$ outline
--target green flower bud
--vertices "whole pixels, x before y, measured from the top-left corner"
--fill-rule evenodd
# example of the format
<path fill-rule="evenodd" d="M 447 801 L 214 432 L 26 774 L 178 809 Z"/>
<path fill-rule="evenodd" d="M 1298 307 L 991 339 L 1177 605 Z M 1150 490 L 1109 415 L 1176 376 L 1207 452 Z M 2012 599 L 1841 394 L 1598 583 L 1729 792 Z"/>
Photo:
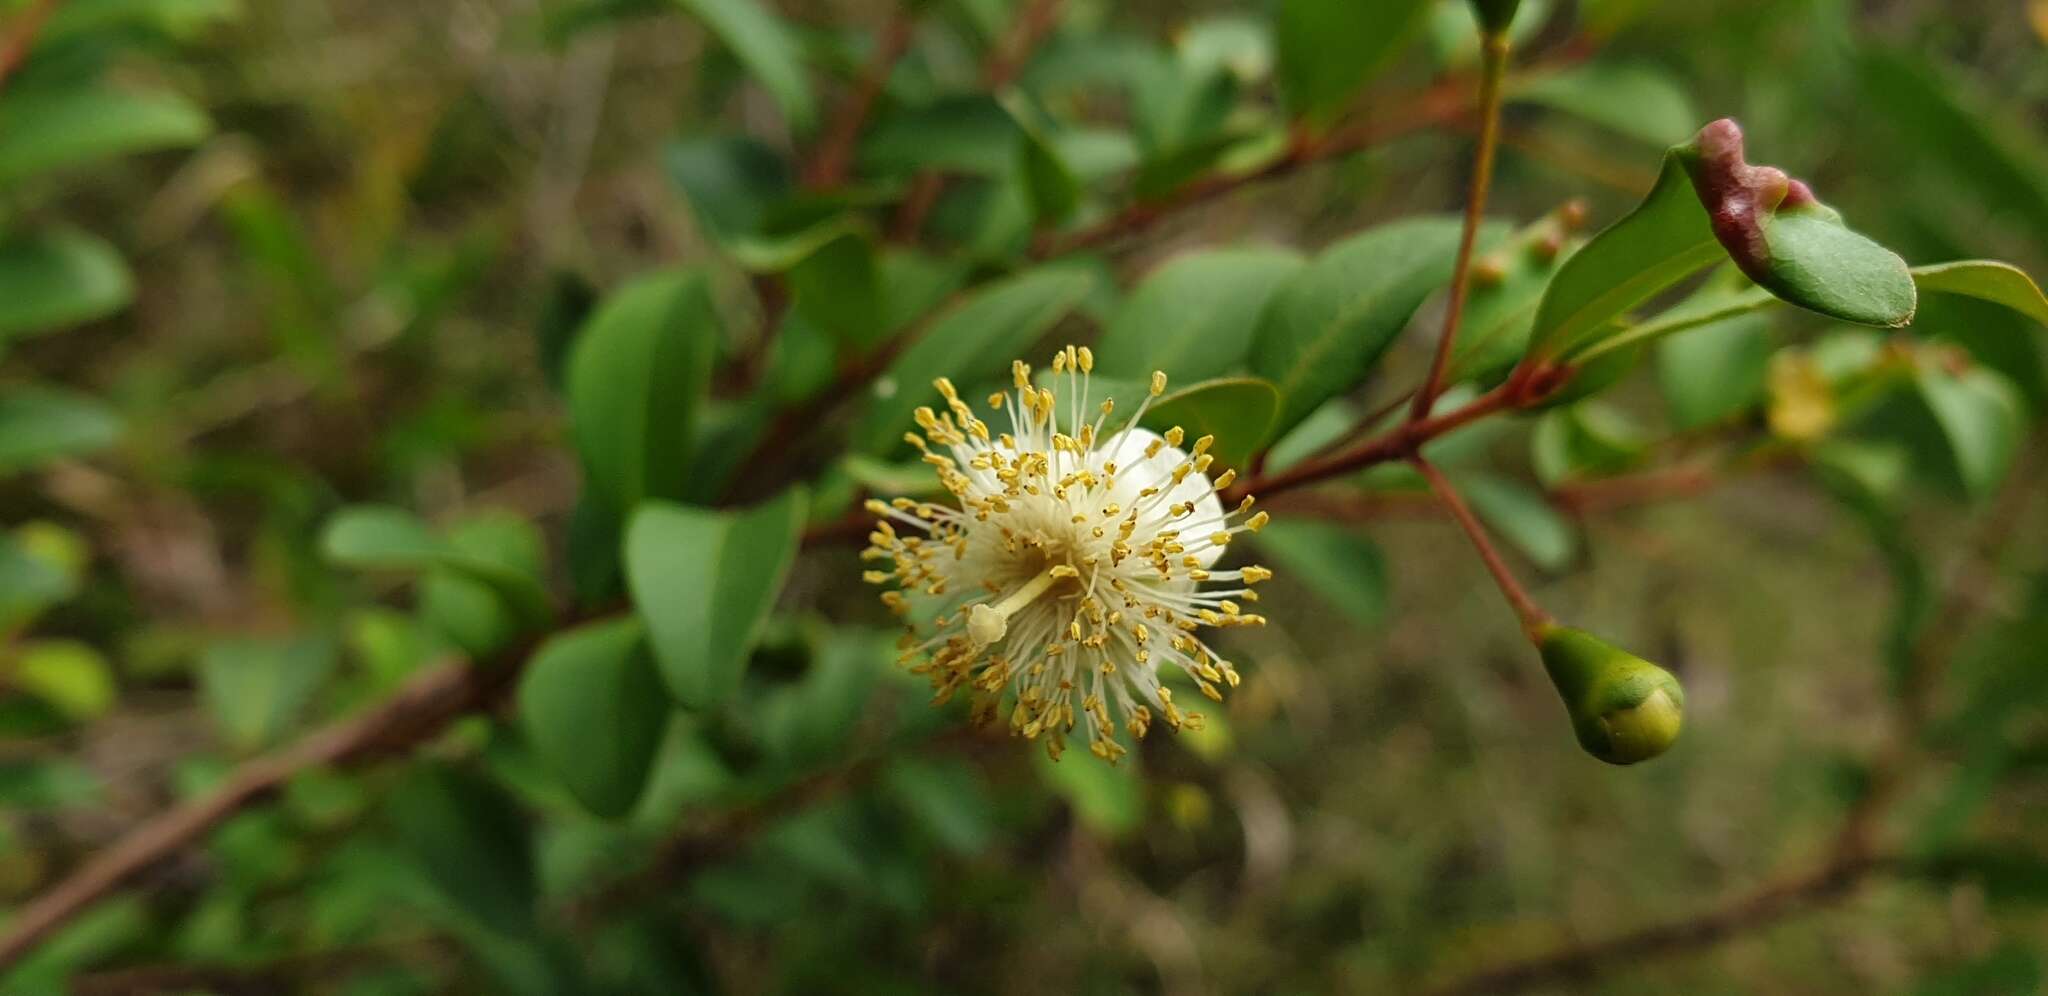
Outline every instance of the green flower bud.
<path fill-rule="evenodd" d="M 1489 34 L 1498 34 L 1506 31 L 1514 19 L 1520 0 L 1471 0 L 1472 6 L 1483 29 Z"/>
<path fill-rule="evenodd" d="M 1653 758 L 1668 749 L 1678 737 L 1683 721 L 1684 692 L 1676 678 L 1664 669 L 1617 648 L 1581 630 L 1552 625 L 1539 634 L 1541 658 L 1569 713 L 1579 743 L 1589 754 L 1610 764 L 1625 765 Z"/>

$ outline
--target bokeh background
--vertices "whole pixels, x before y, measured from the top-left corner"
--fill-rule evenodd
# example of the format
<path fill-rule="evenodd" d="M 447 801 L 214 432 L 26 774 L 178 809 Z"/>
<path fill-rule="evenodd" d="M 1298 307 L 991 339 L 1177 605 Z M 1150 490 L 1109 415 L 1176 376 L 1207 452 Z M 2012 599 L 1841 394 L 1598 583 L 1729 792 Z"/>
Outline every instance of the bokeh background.
<path fill-rule="evenodd" d="M 1553 692 L 1463 539 L 1411 493 L 1347 508 L 1377 567 L 1320 577 L 1284 571 L 1267 593 L 1265 630 L 1232 635 L 1247 678 L 1206 736 L 1154 738 L 1133 765 L 1106 774 L 1090 758 L 1050 768 L 1022 744 L 941 731 L 843 779 L 822 761 L 859 754 L 894 730 L 927 727 L 923 691 L 864 628 L 886 626 L 848 548 L 824 547 L 801 557 L 756 658 L 749 710 L 676 722 L 657 765 L 654 790 L 621 824 L 579 815 L 488 708 L 402 759 L 315 771 L 242 811 L 35 946 L 6 992 L 374 993 L 567 992 L 1230 993 L 1424 992 L 1537 958 L 1528 976 L 1474 983 L 1543 993 L 2038 993 L 2048 952 L 2048 564 L 2041 467 L 2025 445 L 1998 494 L 1916 496 L 1883 542 L 1811 472 L 1781 465 L 1614 501 L 1543 502 L 1524 422 L 1503 423 L 1480 447 L 1505 481 L 1499 524 L 1536 596 L 1560 614 L 1666 664 L 1691 696 L 1684 740 L 1668 757 L 1628 770 L 1591 762 L 1571 742 Z M 321 558 L 320 528 L 351 502 L 395 503 L 438 523 L 511 515 L 559 554 L 581 486 L 554 372 L 569 330 L 600 290 L 662 266 L 702 265 L 713 273 L 736 358 L 766 309 L 668 168 L 679 141 L 744 132 L 784 151 L 811 148 L 791 114 L 689 5 L 635 0 L 39 0 L 0 1 L 0 38 L 57 8 L 0 82 L 0 233 L 87 232 L 127 265 L 126 306 L 93 308 L 62 334 L 3 328 L 0 392 L 55 385 L 97 401 L 104 440 L 79 453 L 1 437 L 0 517 L 21 544 L 70 565 L 63 600 L 0 618 L 0 907 L 19 906 L 129 830 L 240 762 L 381 699 L 439 647 L 396 580 L 340 572 Z M 1597 225 L 1627 209 L 1654 179 L 1662 148 L 1713 117 L 1738 118 L 1754 157 L 1807 177 L 1825 200 L 1913 262 L 1992 256 L 2048 273 L 2048 5 L 2009 1 L 1524 2 L 1526 57 L 1600 70 L 1510 104 L 1494 212 L 1526 221 L 1582 197 Z M 880 99 L 974 85 L 989 54 L 1016 39 L 1018 85 L 1050 92 L 1116 54 L 1173 51 L 1192 36 L 1243 41 L 1232 50 L 1243 102 L 1270 106 L 1271 40 L 1265 4 L 1068 1 L 1020 35 L 1027 0 L 921 4 L 909 51 Z M 1456 211 L 1468 175 L 1469 128 L 1427 128 L 1168 214 L 1131 236 L 1092 249 L 1118 287 L 1191 246 L 1278 244 L 1314 248 L 1369 224 L 1417 212 Z M 826 119 L 899 9 L 883 1 L 775 0 Z M 1369 120 L 1470 69 L 1469 17 L 1449 0 L 1404 44 L 1354 108 Z M 101 87 L 174 99 L 205 121 L 160 120 L 158 137 L 39 167 L 128 111 L 76 104 L 52 131 L 30 132 L 22 95 Z M 1931 331 L 2009 379 L 2037 406 L 2043 399 L 2042 330 L 1995 308 Z M 771 712 L 841 710 L 855 732 L 812 767 L 794 804 L 755 777 L 785 734 Z M 415 768 L 483 775 L 501 791 L 421 831 Z M 1845 821 L 1885 782 L 1877 863 L 1837 880 Z M 1427 335 L 1400 344 L 1360 400 L 1385 399 L 1427 364 Z M 1656 427 L 1661 409 L 1654 371 L 1604 399 Z M 1924 705 L 1902 708 L 1894 664 L 1928 656 Z M 1089 341 L 1109 304 L 1070 317 L 1047 339 Z M 712 386 L 727 399 L 755 390 L 740 362 Z M 1620 950 L 1599 945 L 1656 923 L 1680 929 Z M 0 316 L 39 286 L 0 278 Z M 1900 615 L 1923 596 L 1935 638 Z M 1770 335 L 1797 342 L 1816 326 L 1783 319 Z"/>

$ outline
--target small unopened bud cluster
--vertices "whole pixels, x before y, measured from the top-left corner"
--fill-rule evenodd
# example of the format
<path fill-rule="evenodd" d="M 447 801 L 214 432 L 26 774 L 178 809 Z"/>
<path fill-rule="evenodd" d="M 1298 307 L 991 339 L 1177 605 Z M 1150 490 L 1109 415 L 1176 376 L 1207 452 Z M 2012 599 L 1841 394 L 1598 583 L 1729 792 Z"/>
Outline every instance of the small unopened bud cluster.
<path fill-rule="evenodd" d="M 1034 385 L 1028 365 L 1013 363 L 1012 390 L 988 397 L 997 429 L 975 413 L 948 379 L 934 381 L 945 410 L 917 409 L 918 431 L 905 434 L 958 505 L 900 499 L 867 503 L 880 519 L 862 558 L 891 565 L 866 571 L 866 581 L 895 586 L 881 600 L 907 622 L 901 661 L 930 679 L 940 704 L 964 690 L 973 696 L 978 721 L 1005 717 L 1015 733 L 1041 741 L 1057 760 L 1071 732 L 1084 725 L 1091 753 L 1112 763 L 1126 752 L 1118 732 L 1142 738 L 1155 723 L 1200 729 L 1202 713 L 1183 708 L 1160 679 L 1161 667 L 1177 667 L 1212 701 L 1240 681 L 1238 670 L 1197 635 L 1202 629 L 1262 625 L 1266 619 L 1245 609 L 1272 573 L 1261 566 L 1214 569 L 1234 535 L 1257 531 L 1269 520 L 1248 495 L 1227 511 L 1218 495 L 1235 481 L 1231 470 L 1211 478 L 1213 436 L 1187 442 L 1180 426 L 1158 434 L 1139 426 L 1149 406 L 1165 392 L 1166 375 L 1155 372 L 1137 411 L 1117 423 L 1114 398 L 1090 404 L 1093 357 L 1088 349 L 1068 346 L 1053 357 L 1054 383 L 1064 380 L 1065 394 Z M 913 597 L 930 600 L 936 615 L 926 632 L 911 620 Z"/>

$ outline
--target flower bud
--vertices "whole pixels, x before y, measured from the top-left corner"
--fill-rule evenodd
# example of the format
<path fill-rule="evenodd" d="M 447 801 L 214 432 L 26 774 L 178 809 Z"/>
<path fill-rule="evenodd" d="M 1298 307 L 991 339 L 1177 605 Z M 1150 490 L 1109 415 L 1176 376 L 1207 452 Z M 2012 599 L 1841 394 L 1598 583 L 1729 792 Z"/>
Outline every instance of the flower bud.
<path fill-rule="evenodd" d="M 1514 19 L 1520 0 L 1471 0 L 1472 7 L 1484 31 L 1489 34 L 1498 34 L 1506 31 Z"/>
<path fill-rule="evenodd" d="M 1678 737 L 1683 720 L 1684 692 L 1676 678 L 1664 669 L 1621 650 L 1581 630 L 1552 625 L 1538 635 L 1543 662 L 1570 715 L 1578 742 L 1589 754 L 1610 764 L 1627 765 L 1652 758 L 1666 751 Z"/>

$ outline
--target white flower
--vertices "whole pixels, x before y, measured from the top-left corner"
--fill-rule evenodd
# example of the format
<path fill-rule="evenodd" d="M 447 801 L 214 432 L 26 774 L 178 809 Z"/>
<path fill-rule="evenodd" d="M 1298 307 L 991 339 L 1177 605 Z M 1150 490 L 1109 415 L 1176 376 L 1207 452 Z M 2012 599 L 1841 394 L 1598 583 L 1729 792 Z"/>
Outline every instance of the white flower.
<path fill-rule="evenodd" d="M 1091 351 L 1070 346 L 1054 357 L 1054 373 L 1065 378 L 1067 397 L 1033 385 L 1027 365 L 1013 363 L 1014 391 L 988 398 L 1008 432 L 992 432 L 944 378 L 934 381 L 949 411 L 916 410 L 921 433 L 906 433 L 960 507 L 901 499 L 867 504 L 881 519 L 862 558 L 894 560 L 894 570 L 867 570 L 867 581 L 900 585 L 881 599 L 901 616 L 911 614 L 906 590 L 936 599 L 935 633 L 925 637 L 912 622 L 902 642 L 903 661 L 930 678 L 941 703 L 966 685 L 976 694 L 976 717 L 985 721 L 1007 710 L 1012 729 L 1030 739 L 1042 736 L 1056 760 L 1076 722 L 1086 721 L 1091 752 L 1112 763 L 1126 751 L 1117 739 L 1118 726 L 1141 738 L 1157 715 L 1171 727 L 1200 728 L 1201 714 L 1180 709 L 1159 677 L 1161 666 L 1179 667 L 1212 700 L 1239 681 L 1237 670 L 1194 634 L 1201 628 L 1264 624 L 1240 606 L 1259 597 L 1249 586 L 1273 576 L 1263 567 L 1211 571 L 1235 533 L 1260 529 L 1268 519 L 1248 495 L 1228 514 L 1217 494 L 1231 486 L 1234 471 L 1209 479 L 1211 437 L 1198 438 L 1186 452 L 1179 426 L 1161 435 L 1137 426 L 1149 405 L 1164 392 L 1165 374 L 1154 373 L 1144 402 L 1128 420 L 1106 431 L 1115 402 L 1089 406 Z"/>

